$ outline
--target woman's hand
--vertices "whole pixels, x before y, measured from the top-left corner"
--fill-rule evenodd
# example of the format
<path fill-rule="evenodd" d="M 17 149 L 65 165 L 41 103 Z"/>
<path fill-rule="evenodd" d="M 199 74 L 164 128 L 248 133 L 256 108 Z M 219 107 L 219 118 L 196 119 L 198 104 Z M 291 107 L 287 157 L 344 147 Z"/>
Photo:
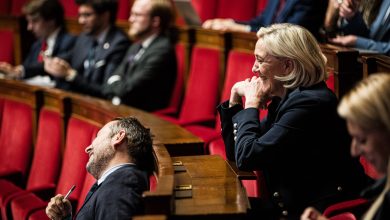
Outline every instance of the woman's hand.
<path fill-rule="evenodd" d="M 245 108 L 260 108 L 260 107 L 264 108 L 271 97 L 270 92 L 271 94 L 271 84 L 269 80 L 265 77 L 260 77 L 254 76 L 251 78 L 249 78 L 244 81 L 238 82 L 232 87 L 231 94 L 229 102 L 230 107 L 237 104 L 242 104 L 242 97 L 245 97 Z"/>

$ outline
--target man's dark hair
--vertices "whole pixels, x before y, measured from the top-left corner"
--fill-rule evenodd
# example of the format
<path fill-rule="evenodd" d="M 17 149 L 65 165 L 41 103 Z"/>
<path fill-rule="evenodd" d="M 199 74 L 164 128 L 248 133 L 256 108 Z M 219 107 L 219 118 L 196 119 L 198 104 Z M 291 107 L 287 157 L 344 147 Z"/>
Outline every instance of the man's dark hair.
<path fill-rule="evenodd" d="M 111 24 L 115 24 L 118 8 L 118 4 L 117 0 L 75 0 L 75 3 L 80 6 L 81 5 L 88 5 L 92 7 L 97 14 L 101 14 L 108 11 L 110 14 L 110 22 Z"/>
<path fill-rule="evenodd" d="M 160 19 L 160 23 L 161 33 L 163 33 L 167 31 L 173 24 L 175 16 L 173 10 L 171 2 L 167 0 L 152 0 L 152 5 L 150 13 L 151 18 L 152 17 L 159 17 Z"/>
<path fill-rule="evenodd" d="M 109 136 L 113 136 L 121 130 L 125 130 L 127 142 L 127 147 L 129 156 L 138 167 L 151 173 L 154 167 L 153 150 L 152 144 L 153 146 L 152 136 L 149 129 L 144 127 L 135 117 L 125 117 L 121 118 L 116 118 L 112 121 L 118 121 L 111 126 L 111 135 Z"/>
<path fill-rule="evenodd" d="M 23 6 L 22 11 L 25 15 L 36 16 L 40 16 L 43 20 L 47 21 L 54 20 L 56 24 L 58 27 L 63 26 L 64 26 L 64 10 L 61 4 L 58 0 L 32 0 Z"/>

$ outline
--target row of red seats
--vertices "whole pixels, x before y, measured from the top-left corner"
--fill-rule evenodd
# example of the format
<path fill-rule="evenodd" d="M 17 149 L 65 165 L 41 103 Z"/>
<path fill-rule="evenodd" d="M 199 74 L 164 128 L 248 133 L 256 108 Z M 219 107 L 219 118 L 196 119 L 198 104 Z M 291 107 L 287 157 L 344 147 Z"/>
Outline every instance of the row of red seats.
<path fill-rule="evenodd" d="M 59 193 L 65 194 L 74 183 L 77 187 L 70 197 L 70 199 L 78 210 L 95 179 L 85 172 L 85 165 L 89 157 L 84 151 L 85 147 L 89 145 L 99 129 L 97 126 L 76 118 L 71 117 L 67 126 L 65 151 L 62 147 L 63 137 L 61 126 L 63 126 L 61 113 L 53 111 L 48 108 L 42 108 L 39 114 L 38 127 L 35 145 L 33 149 L 34 137 L 34 121 L 35 117 L 33 107 L 25 103 L 4 98 L 0 100 L 0 149 L 2 153 L 0 157 L 0 197 L 1 219 L 47 219 L 44 210 L 49 198 Z"/>
<path fill-rule="evenodd" d="M 22 8 L 24 4 L 28 2 L 28 0 L 2 0 L 0 4 L 0 14 L 18 16 L 22 15 Z M 75 0 L 60 0 L 64 8 L 65 16 L 65 17 L 70 18 L 76 18 L 78 14 L 78 7 L 74 1 Z M 118 10 L 117 19 L 122 20 L 127 20 L 129 16 L 129 11 L 133 2 L 133 0 L 118 0 L 119 4 Z"/>
<path fill-rule="evenodd" d="M 243 0 L 239 1 L 233 0 L 192 0 L 192 3 L 195 9 L 198 13 L 202 21 L 213 18 L 231 18 L 239 20 L 248 20 L 254 17 L 264 10 L 267 0 Z M 0 14 L 19 16 L 23 14 L 21 9 L 28 0 L 3 0 L 0 4 Z M 129 16 L 129 10 L 134 0 L 119 0 L 118 14 L 117 17 L 120 20 L 127 20 Z M 73 18 L 77 17 L 77 6 L 73 0 L 60 0 L 64 7 L 65 12 L 65 16 L 69 18 Z"/>

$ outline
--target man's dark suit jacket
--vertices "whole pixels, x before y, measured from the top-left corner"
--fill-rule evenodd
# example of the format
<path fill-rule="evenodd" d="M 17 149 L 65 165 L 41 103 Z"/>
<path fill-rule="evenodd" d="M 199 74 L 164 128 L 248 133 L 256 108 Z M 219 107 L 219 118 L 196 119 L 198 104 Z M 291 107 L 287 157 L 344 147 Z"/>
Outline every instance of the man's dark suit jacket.
<path fill-rule="evenodd" d="M 37 75 L 41 75 L 45 74 L 43 62 L 38 62 L 38 57 L 42 47 L 43 39 L 34 42 L 26 58 L 23 63 L 23 65 L 25 72 L 24 78 L 29 78 Z M 53 49 L 52 56 L 62 57 L 66 54 L 72 49 L 74 44 L 76 40 L 76 37 L 68 34 L 64 29 L 61 29 L 58 34 Z"/>
<path fill-rule="evenodd" d="M 88 200 L 84 201 L 84 204 L 77 214 L 75 219 L 80 220 L 117 220 L 130 219 L 135 215 L 143 214 L 143 204 L 142 193 L 149 189 L 148 178 L 146 172 L 140 170 L 134 165 L 127 165 L 115 171 L 106 178 Z"/>
<path fill-rule="evenodd" d="M 101 91 L 103 83 L 109 78 L 120 63 L 130 44 L 128 36 L 116 27 L 111 27 L 103 43 L 100 43 L 97 48 L 95 54 L 95 69 L 87 78 L 83 63 L 88 59 L 89 52 L 93 47 L 93 38 L 83 33 L 79 36 L 71 53 L 69 53 L 66 59 L 70 64 L 78 73 L 76 77 L 72 82 L 68 82 L 63 79 L 57 81 L 57 87 L 63 89 L 78 92 L 95 96 L 101 96 Z"/>
<path fill-rule="evenodd" d="M 286 0 L 285 5 L 275 19 L 274 17 L 278 11 L 279 0 L 273 0 L 268 2 L 264 11 L 252 20 L 244 22 L 238 22 L 250 25 L 252 31 L 257 32 L 261 26 L 262 27 L 268 26 L 274 23 L 290 23 L 300 25 L 306 28 L 315 35 L 317 35 L 319 29 L 322 25 L 324 20 L 328 1 L 326 0 Z"/>
<path fill-rule="evenodd" d="M 107 83 L 104 92 L 106 97 L 109 98 L 116 96 L 120 98 L 122 103 L 128 105 L 139 108 L 144 110 L 151 111 L 163 108 L 167 106 L 169 102 L 176 78 L 176 58 L 174 46 L 168 37 L 161 35 L 155 38 L 139 59 L 128 65 L 128 57 L 134 54 L 134 50 L 137 50 L 136 45 L 130 47 L 125 58 L 116 70 L 114 74 L 120 76 L 122 79 L 111 84 Z"/>
<path fill-rule="evenodd" d="M 268 108 L 268 115 L 266 119 L 260 122 L 258 109 L 253 108 L 243 109 L 240 104 L 228 109 L 228 102 L 222 103 L 218 108 L 220 113 L 222 125 L 222 134 L 225 144 L 228 159 L 235 160 L 239 170 L 262 170 L 265 178 L 266 188 L 270 196 L 269 200 L 265 199 L 267 206 L 271 207 L 271 212 L 288 214 L 288 219 L 298 219 L 303 210 L 308 206 L 313 206 L 322 211 L 330 204 L 347 199 L 351 196 L 357 195 L 365 187 L 369 180 L 365 175 L 362 167 L 356 159 L 351 158 L 349 151 L 349 143 L 350 139 L 347 133 L 345 123 L 338 117 L 336 109 L 338 101 L 334 94 L 327 87 L 323 82 L 307 88 L 300 87 L 288 92 L 282 100 L 274 98 Z"/>

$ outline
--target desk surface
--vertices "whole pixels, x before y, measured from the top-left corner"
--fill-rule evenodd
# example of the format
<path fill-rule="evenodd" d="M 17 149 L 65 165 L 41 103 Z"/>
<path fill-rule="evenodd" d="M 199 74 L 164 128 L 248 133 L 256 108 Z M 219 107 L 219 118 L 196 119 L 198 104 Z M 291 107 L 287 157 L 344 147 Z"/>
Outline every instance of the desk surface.
<path fill-rule="evenodd" d="M 186 170 L 183 172 L 175 172 L 175 186 L 192 184 L 192 198 L 176 198 L 174 216 L 179 218 L 184 217 L 198 217 L 214 219 L 219 218 L 227 219 L 228 218 L 236 219 L 245 215 L 248 207 L 247 197 L 240 182 L 230 167 L 220 156 L 212 155 L 205 155 L 201 156 L 172 157 L 173 162 L 181 161 Z"/>

